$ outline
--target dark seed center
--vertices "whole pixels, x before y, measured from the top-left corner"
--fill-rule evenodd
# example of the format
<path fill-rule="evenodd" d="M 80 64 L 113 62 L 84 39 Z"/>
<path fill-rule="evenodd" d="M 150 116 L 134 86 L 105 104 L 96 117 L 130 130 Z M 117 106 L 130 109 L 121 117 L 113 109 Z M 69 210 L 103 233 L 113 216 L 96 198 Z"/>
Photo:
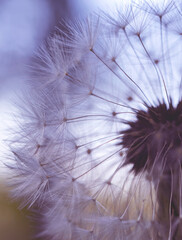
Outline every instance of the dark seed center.
<path fill-rule="evenodd" d="M 182 102 L 181 100 L 175 108 L 171 102 L 167 107 L 165 103 L 161 103 L 155 107 L 154 106 L 148 107 L 146 111 L 141 110 L 136 113 L 136 121 L 128 121 L 129 129 L 122 131 L 123 136 L 121 144 L 126 150 L 126 159 L 125 164 L 133 164 L 133 170 L 136 174 L 144 170 L 151 171 L 152 168 L 154 172 L 159 171 L 162 169 L 167 172 L 172 168 L 179 167 L 179 161 L 182 162 L 182 142 L 181 144 L 182 136 Z"/>

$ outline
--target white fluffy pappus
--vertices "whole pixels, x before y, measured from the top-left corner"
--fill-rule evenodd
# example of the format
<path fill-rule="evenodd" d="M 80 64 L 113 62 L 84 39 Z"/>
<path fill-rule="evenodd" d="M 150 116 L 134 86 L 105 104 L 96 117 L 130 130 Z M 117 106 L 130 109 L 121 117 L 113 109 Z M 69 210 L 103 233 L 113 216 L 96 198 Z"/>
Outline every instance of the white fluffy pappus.
<path fill-rule="evenodd" d="M 160 4 L 152 0 L 130 4 L 123 4 L 111 13 L 100 12 L 87 17 L 78 19 L 73 22 L 65 22 L 64 33 L 60 27 L 40 50 L 37 54 L 35 63 L 32 67 L 32 78 L 30 78 L 31 92 L 20 109 L 19 129 L 11 142 L 11 146 L 14 156 L 9 167 L 14 172 L 11 181 L 15 198 L 22 198 L 23 206 L 37 207 L 41 214 L 41 231 L 39 235 L 55 240 L 65 239 L 70 240 L 84 239 L 105 240 L 133 240 L 181 239 L 182 196 L 181 198 L 182 182 L 181 157 L 182 147 L 181 138 L 182 134 L 181 71 L 182 50 L 181 45 L 182 30 L 180 26 L 182 14 L 179 1 L 167 0 Z"/>

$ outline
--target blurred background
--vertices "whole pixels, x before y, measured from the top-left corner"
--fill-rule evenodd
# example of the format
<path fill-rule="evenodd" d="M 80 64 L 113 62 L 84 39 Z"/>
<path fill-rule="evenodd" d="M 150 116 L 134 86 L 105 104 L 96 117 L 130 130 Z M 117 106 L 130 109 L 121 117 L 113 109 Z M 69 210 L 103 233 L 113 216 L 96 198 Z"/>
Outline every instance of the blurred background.
<path fill-rule="evenodd" d="M 14 97 L 19 95 L 22 89 L 26 89 L 26 82 L 29 76 L 26 71 L 28 66 L 31 65 L 32 58 L 36 50 L 51 33 L 54 32 L 55 27 L 58 26 L 64 17 L 72 18 L 81 15 L 85 15 L 92 11 L 94 11 L 99 7 L 102 9 L 111 9 L 111 6 L 117 2 L 121 2 L 118 0 L 91 0 L 0 0 L 0 124 L 0 206 L 0 240 L 25 240 L 32 239 L 35 233 L 33 224 L 29 220 L 30 213 L 25 210 L 18 210 L 18 204 L 11 201 L 9 196 L 8 189 L 6 185 L 6 180 L 8 173 L 3 164 L 8 158 L 8 149 L 6 140 L 8 137 L 8 130 L 17 124 L 12 121 L 12 115 L 17 112 L 13 102 Z"/>

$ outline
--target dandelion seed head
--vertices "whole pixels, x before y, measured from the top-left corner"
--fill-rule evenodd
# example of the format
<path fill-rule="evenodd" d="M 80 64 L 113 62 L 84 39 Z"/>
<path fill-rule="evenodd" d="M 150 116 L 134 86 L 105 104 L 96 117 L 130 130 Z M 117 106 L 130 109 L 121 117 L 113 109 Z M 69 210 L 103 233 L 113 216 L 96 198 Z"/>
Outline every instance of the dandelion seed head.
<path fill-rule="evenodd" d="M 182 216 L 182 180 L 181 160 L 182 108 L 181 91 L 182 87 L 181 66 L 181 10 L 178 2 L 167 0 L 162 3 L 156 3 L 152 0 L 138 3 L 122 5 L 110 14 L 101 11 L 86 18 L 79 18 L 73 22 L 69 21 L 65 22 L 64 31 L 58 28 L 41 49 L 32 68 L 32 78 L 30 78 L 31 94 L 23 99 L 20 109 L 19 125 L 14 138 L 10 143 L 13 153 L 13 160 L 9 167 L 13 172 L 16 180 L 14 185 L 11 181 L 15 198 L 23 198 L 23 206 L 33 207 L 38 205 L 41 213 L 42 235 L 52 239 L 67 239 L 72 240 L 81 239 L 108 240 L 112 239 L 143 240 L 149 239 L 176 240 L 181 239 L 181 225 L 180 220 Z"/>

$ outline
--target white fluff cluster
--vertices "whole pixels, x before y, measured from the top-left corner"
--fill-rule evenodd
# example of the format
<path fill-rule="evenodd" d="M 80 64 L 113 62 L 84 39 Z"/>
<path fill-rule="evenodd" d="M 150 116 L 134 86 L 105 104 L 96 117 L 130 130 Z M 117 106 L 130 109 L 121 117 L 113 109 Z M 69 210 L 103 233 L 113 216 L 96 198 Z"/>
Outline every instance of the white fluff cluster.
<path fill-rule="evenodd" d="M 158 220 L 157 213 L 158 205 L 152 181 L 146 179 L 146 171 L 135 176 L 129 171 L 131 167 L 124 167 L 126 152 L 122 145 L 122 131 L 128 128 L 127 121 L 134 121 L 138 110 L 146 110 L 148 106 L 156 106 L 159 102 L 163 102 L 167 105 L 170 98 L 175 106 L 181 99 L 182 80 L 181 76 L 182 48 L 181 42 L 182 32 L 182 11 L 180 1 L 168 0 L 156 2 L 152 0 L 129 4 L 123 3 L 109 14 L 103 13 L 95 14 L 84 19 L 77 19 L 73 22 L 65 21 L 64 32 L 60 28 L 40 49 L 35 59 L 35 63 L 31 69 L 31 93 L 25 95 L 20 111 L 19 127 L 11 145 L 13 156 L 11 167 L 12 173 L 11 182 L 14 197 L 22 200 L 22 206 L 35 207 L 41 214 L 41 236 L 54 240 L 134 240 L 180 239 L 181 235 L 175 231 L 177 223 L 171 221 L 167 226 Z"/>

